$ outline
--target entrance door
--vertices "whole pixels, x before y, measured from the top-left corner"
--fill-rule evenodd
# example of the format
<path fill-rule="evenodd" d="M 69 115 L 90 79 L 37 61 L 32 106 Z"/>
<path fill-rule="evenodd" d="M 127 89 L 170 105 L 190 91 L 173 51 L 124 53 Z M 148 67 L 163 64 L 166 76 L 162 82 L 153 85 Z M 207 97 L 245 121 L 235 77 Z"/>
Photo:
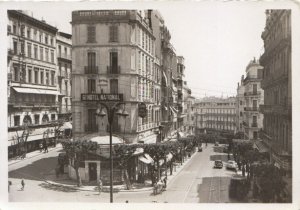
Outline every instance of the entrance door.
<path fill-rule="evenodd" d="M 257 137 L 257 132 L 255 130 L 253 133 L 253 137 L 256 141 Z"/>
<path fill-rule="evenodd" d="M 93 181 L 97 179 L 97 164 L 95 163 L 89 163 L 89 181 Z"/>

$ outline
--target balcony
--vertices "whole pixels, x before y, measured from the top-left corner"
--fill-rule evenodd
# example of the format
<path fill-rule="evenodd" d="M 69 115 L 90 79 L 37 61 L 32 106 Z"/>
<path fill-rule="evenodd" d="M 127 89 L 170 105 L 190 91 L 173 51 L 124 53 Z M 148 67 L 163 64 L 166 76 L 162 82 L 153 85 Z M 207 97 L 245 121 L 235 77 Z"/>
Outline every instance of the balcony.
<path fill-rule="evenodd" d="M 71 61 L 72 59 L 71 55 L 63 53 L 58 53 L 57 56 L 58 58 L 66 60 Z"/>
<path fill-rule="evenodd" d="M 247 76 L 244 80 L 244 82 L 245 84 L 249 82 L 258 82 L 262 80 L 262 78 L 258 78 L 257 76 Z"/>
<path fill-rule="evenodd" d="M 256 112 L 260 109 L 257 107 L 244 107 L 244 111 L 252 111 Z"/>
<path fill-rule="evenodd" d="M 257 122 L 255 122 L 251 124 L 251 127 L 257 128 L 258 126 Z"/>
<path fill-rule="evenodd" d="M 98 124 L 90 125 L 85 124 L 85 132 L 98 132 L 99 128 L 98 130 Z"/>
<path fill-rule="evenodd" d="M 259 91 L 256 91 L 252 92 L 246 92 L 245 91 L 244 96 L 260 96 L 261 94 L 261 92 Z"/>
<path fill-rule="evenodd" d="M 292 110 L 291 106 L 285 105 L 260 105 L 260 109 L 263 114 L 274 114 L 274 113 L 276 114 L 291 115 Z"/>
<path fill-rule="evenodd" d="M 98 66 L 85 66 L 84 69 L 84 73 L 87 74 L 98 74 Z"/>
<path fill-rule="evenodd" d="M 121 68 L 120 66 L 115 67 L 111 66 L 107 66 L 107 74 L 120 74 Z"/>

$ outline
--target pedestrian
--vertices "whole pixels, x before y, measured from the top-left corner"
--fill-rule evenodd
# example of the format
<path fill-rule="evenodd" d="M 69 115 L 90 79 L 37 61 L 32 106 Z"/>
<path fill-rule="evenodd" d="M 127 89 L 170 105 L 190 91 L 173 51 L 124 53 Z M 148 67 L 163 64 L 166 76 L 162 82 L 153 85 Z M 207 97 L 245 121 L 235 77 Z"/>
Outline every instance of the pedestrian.
<path fill-rule="evenodd" d="M 249 164 L 247 162 L 246 165 L 247 178 L 249 178 L 250 174 L 249 172 L 250 170 Z"/>
<path fill-rule="evenodd" d="M 167 187 L 167 178 L 166 176 L 163 180 L 164 185 L 164 189 L 168 188 Z"/>
<path fill-rule="evenodd" d="M 153 194 L 156 195 L 157 194 L 157 190 L 158 186 L 156 180 L 153 186 Z"/>
<path fill-rule="evenodd" d="M 127 201 L 126 199 L 125 203 L 129 203 L 128 199 Z"/>
<path fill-rule="evenodd" d="M 22 185 L 21 189 L 23 192 L 25 185 L 24 179 L 22 179 L 21 182 L 21 187 Z"/>
<path fill-rule="evenodd" d="M 102 180 L 100 178 L 98 182 L 98 186 L 99 196 L 101 194 L 103 186 Z"/>
<path fill-rule="evenodd" d="M 40 154 L 42 152 L 43 148 L 43 144 L 41 143 L 39 144 Z"/>
<path fill-rule="evenodd" d="M 48 153 L 48 145 L 49 144 L 45 143 L 45 153 Z"/>
<path fill-rule="evenodd" d="M 243 164 L 242 169 L 242 175 L 244 178 L 245 174 L 245 168 Z"/>
<path fill-rule="evenodd" d="M 8 192 L 10 192 L 10 187 L 12 184 L 12 182 L 10 181 L 8 181 Z"/>

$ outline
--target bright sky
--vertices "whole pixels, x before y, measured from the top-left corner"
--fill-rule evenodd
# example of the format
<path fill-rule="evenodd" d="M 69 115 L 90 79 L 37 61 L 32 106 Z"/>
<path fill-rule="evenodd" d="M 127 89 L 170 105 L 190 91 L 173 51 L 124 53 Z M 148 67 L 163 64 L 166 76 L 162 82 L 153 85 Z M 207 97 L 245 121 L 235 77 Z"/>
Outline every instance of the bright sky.
<path fill-rule="evenodd" d="M 258 58 L 263 52 L 263 41 L 260 37 L 265 25 L 265 8 L 260 3 L 250 2 L 234 2 L 239 4 L 233 4 L 229 2 L 205 2 L 199 3 L 195 2 L 182 4 L 172 3 L 167 4 L 157 3 L 147 7 L 147 3 L 141 7 L 135 3 L 136 8 L 143 9 L 151 8 L 158 9 L 164 18 L 165 22 L 171 33 L 171 41 L 176 50 L 177 54 L 185 56 L 186 68 L 186 78 L 188 85 L 192 90 L 192 94 L 197 97 L 210 96 L 223 96 L 224 97 L 236 95 L 237 84 L 240 80 L 241 76 L 245 73 L 245 69 L 250 60 L 254 57 Z M 75 5 L 71 5 L 68 7 L 50 7 L 54 4 L 37 9 L 32 9 L 34 17 L 42 18 L 64 32 L 71 33 L 71 11 L 83 9 L 103 9 L 100 7 L 79 7 Z M 117 8 L 129 8 L 127 4 L 118 4 Z M 110 10 L 116 8 L 109 5 Z"/>

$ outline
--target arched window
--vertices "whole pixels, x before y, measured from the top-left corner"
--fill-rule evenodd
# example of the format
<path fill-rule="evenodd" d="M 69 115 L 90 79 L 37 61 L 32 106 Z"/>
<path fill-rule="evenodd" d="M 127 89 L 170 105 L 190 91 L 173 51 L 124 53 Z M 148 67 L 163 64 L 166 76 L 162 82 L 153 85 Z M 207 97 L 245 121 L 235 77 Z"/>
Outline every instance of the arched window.
<path fill-rule="evenodd" d="M 44 114 L 42 118 L 42 123 L 46 123 L 49 122 L 49 118 L 47 114 Z"/>
<path fill-rule="evenodd" d="M 31 124 L 32 124 L 32 120 L 30 116 L 28 115 L 26 115 L 23 119 L 23 125 L 28 124 L 26 125 Z"/>

